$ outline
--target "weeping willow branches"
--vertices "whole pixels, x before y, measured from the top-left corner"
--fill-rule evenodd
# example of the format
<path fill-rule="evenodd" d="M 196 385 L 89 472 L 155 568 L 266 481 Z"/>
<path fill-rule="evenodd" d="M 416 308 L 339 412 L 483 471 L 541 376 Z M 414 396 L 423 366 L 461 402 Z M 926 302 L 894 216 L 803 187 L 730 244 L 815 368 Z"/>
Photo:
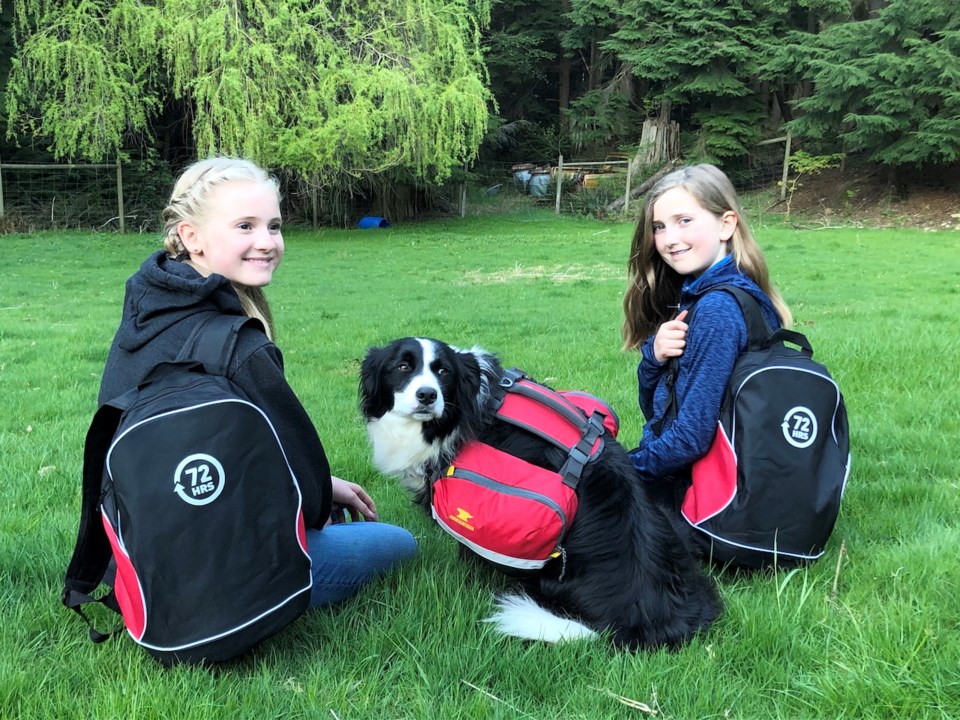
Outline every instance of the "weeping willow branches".
<path fill-rule="evenodd" d="M 480 50 L 480 31 L 489 20 L 489 0 L 84 0 L 15 0 L 17 53 L 7 88 L 7 114 L 12 134 L 46 138 L 57 157 L 80 157 L 97 161 L 116 155 L 134 137 L 150 137 L 152 119 L 170 101 L 180 101 L 192 113 L 190 126 L 198 155 L 220 152 L 242 154 L 269 166 L 293 170 L 326 183 L 344 175 L 377 174 L 397 169 L 426 181 L 442 181 L 453 168 L 474 157 L 482 139 L 492 101 Z"/>

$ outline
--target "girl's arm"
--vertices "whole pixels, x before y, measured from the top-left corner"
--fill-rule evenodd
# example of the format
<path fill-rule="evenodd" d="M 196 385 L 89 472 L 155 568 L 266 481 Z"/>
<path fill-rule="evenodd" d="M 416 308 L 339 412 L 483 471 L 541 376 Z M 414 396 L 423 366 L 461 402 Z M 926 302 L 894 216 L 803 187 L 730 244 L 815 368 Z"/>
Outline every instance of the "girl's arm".
<path fill-rule="evenodd" d="M 687 472 L 691 464 L 706 453 L 716 433 L 720 407 L 735 362 L 747 343 L 746 326 L 735 299 L 725 293 L 711 293 L 699 302 L 695 311 L 676 380 L 677 417 L 657 439 L 646 433 L 640 447 L 630 455 L 634 466 L 647 477 L 662 478 Z"/>
<path fill-rule="evenodd" d="M 305 409 L 284 376 L 282 356 L 278 348 L 263 336 L 261 346 L 245 358 L 230 377 L 269 418 L 281 441 L 289 463 L 297 479 L 303 498 L 304 519 L 308 528 L 322 527 L 331 514 L 331 473 L 326 455 L 314 425 Z"/>
<path fill-rule="evenodd" d="M 639 402 L 641 410 L 645 418 L 649 420 L 653 417 L 653 402 L 654 392 L 664 371 L 669 367 L 668 363 L 659 363 L 655 358 L 653 350 L 654 336 L 650 336 L 641 347 L 641 360 L 638 367 Z"/>

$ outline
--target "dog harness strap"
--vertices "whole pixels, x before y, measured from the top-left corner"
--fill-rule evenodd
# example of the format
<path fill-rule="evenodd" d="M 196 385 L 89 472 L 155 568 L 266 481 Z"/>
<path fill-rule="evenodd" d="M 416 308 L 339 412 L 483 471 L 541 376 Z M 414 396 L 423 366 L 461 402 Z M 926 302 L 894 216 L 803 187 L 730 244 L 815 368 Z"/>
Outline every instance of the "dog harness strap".
<path fill-rule="evenodd" d="M 603 415 L 596 410 L 589 419 L 583 435 L 577 445 L 570 449 L 568 457 L 566 461 L 559 471 L 563 483 L 575 489 L 579 483 L 584 466 L 596 455 L 600 447 L 599 439 L 604 431 Z"/>
<path fill-rule="evenodd" d="M 582 410 L 559 393 L 525 377 L 519 381 L 516 381 L 506 388 L 509 393 L 514 393 L 532 400 L 548 408 L 582 432 L 586 422 L 586 417 Z"/>
<path fill-rule="evenodd" d="M 509 389 L 518 381 L 527 378 L 526 373 L 516 367 L 505 369 L 499 383 L 501 387 Z"/>
<path fill-rule="evenodd" d="M 560 548 L 561 566 L 561 570 L 558 578 L 558 582 L 562 582 L 564 579 L 567 567 L 567 556 L 565 548 L 561 546 Z"/>

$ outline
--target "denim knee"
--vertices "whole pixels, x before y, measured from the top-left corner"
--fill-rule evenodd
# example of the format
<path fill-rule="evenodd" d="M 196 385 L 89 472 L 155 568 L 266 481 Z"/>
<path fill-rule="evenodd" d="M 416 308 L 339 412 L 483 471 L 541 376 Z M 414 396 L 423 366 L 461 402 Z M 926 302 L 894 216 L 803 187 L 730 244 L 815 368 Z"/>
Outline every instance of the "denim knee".
<path fill-rule="evenodd" d="M 353 522 L 327 526 L 322 530 L 307 530 L 308 549 L 312 562 L 313 585 L 310 606 L 315 607 L 332 604 L 349 598 L 356 594 L 363 585 L 399 564 L 416 556 L 418 552 L 416 541 L 410 532 L 400 527 L 378 522 Z"/>

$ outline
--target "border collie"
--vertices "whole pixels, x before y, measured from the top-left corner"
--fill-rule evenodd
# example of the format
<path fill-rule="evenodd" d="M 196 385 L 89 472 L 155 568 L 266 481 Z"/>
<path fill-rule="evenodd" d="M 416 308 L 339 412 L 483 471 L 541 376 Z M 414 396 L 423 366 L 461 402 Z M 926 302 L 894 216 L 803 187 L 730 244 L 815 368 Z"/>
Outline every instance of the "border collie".
<path fill-rule="evenodd" d="M 565 540 L 566 564 L 554 560 L 535 572 L 517 579 L 523 591 L 499 597 L 496 615 L 488 619 L 501 633 L 527 639 L 555 642 L 608 634 L 614 645 L 630 649 L 675 648 L 706 628 L 720 615 L 721 607 L 714 584 L 701 571 L 679 529 L 649 497 L 621 446 L 607 435 L 600 457 L 586 466 L 577 490 L 579 509 Z M 461 350 L 433 338 L 402 338 L 368 351 L 361 365 L 359 389 L 361 411 L 366 422 L 376 468 L 396 478 L 414 494 L 414 500 L 429 512 L 432 482 L 443 473 L 464 443 L 475 438 L 534 464 L 556 471 L 565 455 L 543 439 L 493 417 L 505 391 L 498 384 L 504 370 L 495 356 L 480 349 Z"/>

